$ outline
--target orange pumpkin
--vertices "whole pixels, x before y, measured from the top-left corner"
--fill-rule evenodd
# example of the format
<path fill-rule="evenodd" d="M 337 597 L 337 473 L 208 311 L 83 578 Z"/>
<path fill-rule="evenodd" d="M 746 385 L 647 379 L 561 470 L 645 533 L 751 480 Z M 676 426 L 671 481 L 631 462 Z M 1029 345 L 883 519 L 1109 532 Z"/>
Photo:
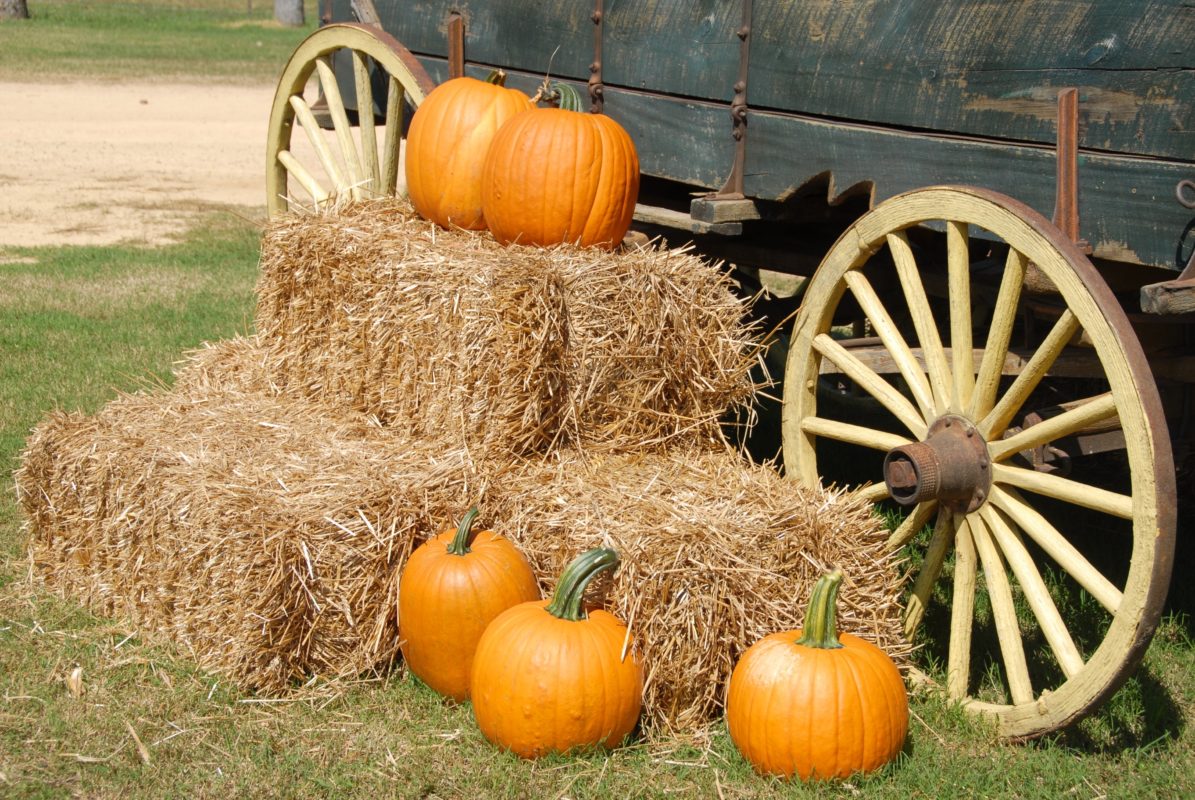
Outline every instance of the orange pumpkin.
<path fill-rule="evenodd" d="M 634 144 L 625 130 L 609 117 L 580 111 L 580 95 L 569 85 L 559 85 L 561 108 L 537 108 L 508 120 L 493 138 L 482 172 L 482 206 L 488 227 L 499 242 L 547 246 L 562 243 L 612 248 L 620 244 L 630 226 L 639 190 L 639 164 Z"/>
<path fill-rule="evenodd" d="M 532 109 L 533 105 L 525 94 L 502 86 L 506 74 L 496 70 L 487 81 L 466 77 L 452 79 L 436 87 L 418 108 L 411 121 L 406 148 L 406 178 L 410 200 L 419 214 L 445 228 L 454 226 L 476 230 L 485 229 L 480 192 L 482 166 L 492 138 L 501 125 L 513 116 Z"/>
<path fill-rule="evenodd" d="M 580 555 L 563 572 L 552 600 L 527 603 L 513 607 L 496 618 L 484 632 L 475 654 L 472 687 L 473 711 L 480 730 L 493 743 L 526 758 L 596 746 L 615 747 L 635 728 L 642 705 L 643 668 L 628 640 L 628 630 L 622 622 L 604 610 L 581 611 L 585 587 L 602 571 L 618 569 L 619 557 L 614 550 L 599 548 Z"/>
<path fill-rule="evenodd" d="M 772 634 L 758 641 L 743 654 L 731 675 L 726 704 L 726 718 L 732 742 L 759 772 L 786 777 L 796 775 L 803 779 L 844 778 L 854 773 L 876 769 L 896 757 L 902 749 L 908 726 L 907 694 L 901 676 L 891 659 L 879 648 L 850 634 L 837 635 L 835 620 L 836 600 L 843 573 L 836 569 L 815 584 L 803 630 Z"/>
<path fill-rule="evenodd" d="M 456 530 L 446 530 L 418 547 L 405 565 L 399 584 L 399 616 L 400 648 L 410 671 L 436 691 L 459 702 L 468 698 L 474 652 L 484 629 L 494 618 L 513 605 L 540 598 L 538 584 L 526 559 L 510 541 L 489 530 L 471 534 L 479 510 L 474 506 L 465 516 Z"/>

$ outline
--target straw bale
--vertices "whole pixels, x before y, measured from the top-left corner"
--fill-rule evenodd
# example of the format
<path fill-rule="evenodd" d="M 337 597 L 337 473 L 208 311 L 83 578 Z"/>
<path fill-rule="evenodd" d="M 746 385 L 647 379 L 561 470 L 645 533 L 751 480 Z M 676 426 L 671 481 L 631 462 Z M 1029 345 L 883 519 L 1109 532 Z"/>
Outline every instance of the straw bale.
<path fill-rule="evenodd" d="M 229 675 L 242 686 L 276 694 L 312 674 L 350 677 L 389 666 L 397 648 L 396 599 L 398 572 L 418 534 L 457 515 L 475 490 L 476 473 L 464 453 L 395 436 L 356 414 L 331 416 L 302 402 L 251 394 L 178 392 L 123 396 L 93 416 L 53 413 L 33 432 L 17 475 L 18 491 L 27 515 L 34 572 L 48 586 L 104 614 L 126 617 L 149 634 L 172 639 L 191 651 L 202 666 Z"/>
<path fill-rule="evenodd" d="M 688 253 L 651 246 L 608 252 L 596 249 L 501 246 L 485 233 L 444 231 L 417 217 L 403 200 L 351 204 L 327 215 L 283 216 L 264 232 L 257 321 L 271 383 L 302 395 L 332 397 L 389 425 L 414 426 L 414 432 L 469 446 L 480 456 L 543 453 L 569 442 L 597 448 L 630 450 L 677 441 L 718 440 L 718 420 L 729 407 L 747 402 L 755 389 L 749 372 L 755 353 L 745 307 L 724 272 Z"/>
<path fill-rule="evenodd" d="M 550 584 L 572 557 L 594 546 L 612 546 L 622 554 L 622 565 L 612 584 L 607 606 L 630 625 L 647 667 L 643 726 L 647 734 L 699 731 L 719 714 L 726 682 L 741 651 L 765 634 L 802 627 L 805 605 L 816 578 L 836 565 L 847 574 L 840 595 L 839 629 L 874 642 L 903 664 L 909 651 L 900 621 L 900 573 L 883 546 L 887 534 L 868 504 L 829 490 L 808 487 L 785 479 L 769 468 L 747 464 L 733 451 L 672 451 L 650 454 L 590 454 L 562 451 L 549 459 L 523 461 L 493 481 L 488 510 L 525 551 L 543 582 Z"/>

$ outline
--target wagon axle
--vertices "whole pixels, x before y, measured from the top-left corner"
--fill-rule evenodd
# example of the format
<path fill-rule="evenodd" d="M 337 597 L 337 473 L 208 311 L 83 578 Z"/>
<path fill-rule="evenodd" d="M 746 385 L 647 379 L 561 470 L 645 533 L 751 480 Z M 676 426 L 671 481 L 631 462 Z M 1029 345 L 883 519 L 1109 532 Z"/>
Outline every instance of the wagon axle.
<path fill-rule="evenodd" d="M 946 415 L 937 420 L 929 429 L 925 440 L 893 448 L 886 454 L 884 462 L 884 479 L 893 499 L 901 505 L 910 506 L 929 500 L 936 500 L 957 513 L 971 513 L 982 505 L 990 492 L 991 481 L 990 458 L 986 442 L 969 419 L 954 415 Z"/>

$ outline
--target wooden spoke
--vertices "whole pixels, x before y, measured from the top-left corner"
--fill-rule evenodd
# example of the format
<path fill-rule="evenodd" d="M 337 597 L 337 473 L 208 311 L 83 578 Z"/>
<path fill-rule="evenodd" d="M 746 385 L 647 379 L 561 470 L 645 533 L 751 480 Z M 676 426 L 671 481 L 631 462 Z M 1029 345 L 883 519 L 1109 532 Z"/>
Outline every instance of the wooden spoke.
<path fill-rule="evenodd" d="M 886 484 L 881 482 L 868 485 L 856 490 L 854 494 L 865 501 L 870 502 L 877 503 L 888 498 L 890 494 Z"/>
<path fill-rule="evenodd" d="M 989 501 L 1006 514 L 1010 520 L 1032 539 L 1065 571 L 1072 577 L 1108 611 L 1115 614 L 1122 601 L 1122 593 L 1109 581 L 1046 519 L 1014 491 L 993 486 Z"/>
<path fill-rule="evenodd" d="M 832 362 L 859 387 L 879 402 L 908 428 L 913 435 L 919 439 L 925 436 L 927 429 L 925 421 L 909 401 L 878 374 L 827 334 L 819 334 L 814 340 L 812 347 Z"/>
<path fill-rule="evenodd" d="M 938 516 L 921 568 L 917 575 L 906 606 L 904 618 L 904 627 L 907 638 L 911 639 L 918 628 L 929 605 L 934 585 L 937 581 L 951 543 L 956 534 L 957 523 L 951 512 L 943 507 L 939 507 Z"/>
<path fill-rule="evenodd" d="M 348 190 L 348 184 L 327 143 L 321 134 L 318 124 L 305 100 L 298 96 L 291 96 L 290 103 L 296 116 L 308 137 L 324 170 L 335 185 L 338 194 Z"/>
<path fill-rule="evenodd" d="M 985 577 L 1010 693 L 1015 704 L 1023 704 L 1031 702 L 1034 696 L 1010 583 L 1001 558 L 980 515 L 975 514 L 968 519 Z"/>
<path fill-rule="evenodd" d="M 320 206 L 339 196 L 357 198 L 393 194 L 396 185 L 405 103 L 417 108 L 435 85 L 415 56 L 378 26 L 349 23 L 331 23 L 320 27 L 300 43 L 282 71 L 271 108 L 268 127 L 266 187 L 269 216 L 288 211 L 291 178 L 308 190 L 313 189 L 293 166 L 297 163 L 307 177 L 319 176 L 317 183 L 327 184 Z M 389 80 L 386 112 L 389 125 L 379 159 L 378 136 L 373 110 L 376 104 L 371 77 L 383 73 Z M 335 136 L 326 138 L 304 97 L 314 75 L 318 80 L 327 111 Z M 302 127 L 312 143 L 313 151 L 292 146 L 295 125 Z M 354 135 L 344 100 L 356 100 L 358 134 Z M 353 81 L 352 98 L 341 94 L 340 83 L 348 77 Z M 337 76 L 333 64 L 341 63 L 352 68 Z M 288 152 L 287 166 L 279 153 Z M 336 58 L 339 53 L 348 53 L 348 58 Z M 317 160 L 327 178 L 320 175 Z"/>
<path fill-rule="evenodd" d="M 993 311 L 991 322 L 969 409 L 969 415 L 975 420 L 987 414 L 995 400 L 1004 362 L 1008 351 L 1028 262 L 1027 256 L 1011 247 L 1005 263 L 1003 276 Z"/>
<path fill-rule="evenodd" d="M 970 275 L 970 263 L 968 233 L 968 224 L 949 220 L 946 226 L 948 278 L 953 385 L 953 410 L 961 411 L 969 406 L 975 383 L 975 369 L 973 351 Z"/>
<path fill-rule="evenodd" d="M 955 554 L 952 603 L 947 662 L 947 694 L 952 700 L 963 700 L 968 696 L 969 684 L 972 634 L 977 577 L 977 563 L 976 552 L 969 525 L 965 518 L 960 520 L 955 537 Z"/>
<path fill-rule="evenodd" d="M 919 502 L 886 541 L 886 547 L 890 550 L 896 550 L 903 546 L 914 536 L 923 529 L 937 508 L 937 501 Z"/>
<path fill-rule="evenodd" d="M 356 145 L 351 134 L 351 128 L 335 75 L 327 56 L 316 59 L 316 66 L 327 107 L 332 118 L 335 131 L 339 144 L 340 152 L 346 166 L 350 194 L 355 200 L 361 197 L 361 186 L 366 182 Z"/>
<path fill-rule="evenodd" d="M 282 150 L 277 155 L 278 161 L 283 164 L 289 173 L 294 176 L 312 197 L 316 206 L 322 205 L 330 196 L 329 191 L 322 186 L 288 150 Z"/>
<path fill-rule="evenodd" d="M 919 272 L 914 254 L 904 231 L 898 231 L 888 234 L 887 241 L 924 357 L 926 368 L 933 394 L 935 415 L 943 413 L 952 406 L 953 382 L 939 332 Z"/>
<path fill-rule="evenodd" d="M 1005 484 L 1087 508 L 1113 515 L 1123 519 L 1133 519 L 1132 497 L 1051 474 L 1004 464 L 994 464 L 992 476 L 996 483 Z"/>
<path fill-rule="evenodd" d="M 352 56 L 362 156 L 363 162 L 362 167 L 371 192 L 375 192 L 381 185 L 380 165 L 378 159 L 376 131 L 373 109 L 374 104 L 369 70 L 364 54 L 353 50 Z"/>
<path fill-rule="evenodd" d="M 1084 662 L 1031 556 L 1016 533 L 1007 522 L 1001 513 L 988 505 L 979 511 L 1017 580 L 1063 673 L 1069 678 L 1075 675 L 1082 669 Z"/>
<path fill-rule="evenodd" d="M 978 425 L 981 432 L 989 439 L 1001 434 L 1032 392 L 1039 384 L 1079 328 L 1079 321 L 1068 308 L 1062 314 L 1042 343 L 1031 357 L 1013 383 L 995 406 Z"/>
<path fill-rule="evenodd" d="M 844 276 L 844 280 L 865 312 L 873 327 L 891 354 L 902 376 L 908 384 L 924 419 L 932 419 L 935 415 L 935 408 L 931 388 L 915 356 L 868 280 L 861 272 L 851 271 Z"/>
<path fill-rule="evenodd" d="M 405 112 L 405 94 L 402 85 L 393 77 L 389 80 L 386 120 L 386 143 L 382 168 L 382 194 L 391 195 L 395 193 L 397 184 L 397 176 L 400 158 L 400 150 Z"/>
<path fill-rule="evenodd" d="M 1110 418 L 1117 414 L 1117 404 L 1111 393 L 1107 393 L 1090 398 L 1062 413 L 1031 426 L 1007 438 L 991 442 L 989 446 L 992 459 L 998 461 L 1005 459 L 1020 451 L 1031 449 L 1063 437 L 1072 435 L 1088 426 Z"/>
<path fill-rule="evenodd" d="M 896 434 L 818 417 L 808 417 L 801 421 L 801 429 L 807 433 L 822 437 L 850 443 L 877 450 L 885 451 L 911 443 L 910 439 Z"/>

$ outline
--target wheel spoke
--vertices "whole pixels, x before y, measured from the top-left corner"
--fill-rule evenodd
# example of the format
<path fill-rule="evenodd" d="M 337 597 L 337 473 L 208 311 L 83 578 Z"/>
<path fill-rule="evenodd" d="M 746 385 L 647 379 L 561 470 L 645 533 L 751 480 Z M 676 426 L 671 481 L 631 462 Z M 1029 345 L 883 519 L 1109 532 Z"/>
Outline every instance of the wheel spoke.
<path fill-rule="evenodd" d="M 948 284 L 951 336 L 952 371 L 954 382 L 954 408 L 961 410 L 967 408 L 970 404 L 975 382 L 975 370 L 973 353 L 970 276 L 970 263 L 968 237 L 968 227 L 966 223 L 950 221 L 946 225 L 947 241 Z"/>
<path fill-rule="evenodd" d="M 1095 568 L 1054 526 L 1013 490 L 993 486 L 989 501 L 1006 514 L 1010 520 L 1041 547 L 1047 555 L 1072 577 L 1098 602 L 1111 613 L 1115 614 L 1122 600 L 1122 593 Z"/>
<path fill-rule="evenodd" d="M 1017 250 L 1010 248 L 1005 264 L 1003 276 L 993 312 L 992 318 L 968 414 L 974 419 L 986 416 L 995 400 L 1004 363 L 1008 351 L 1027 265 L 1027 258 Z"/>
<path fill-rule="evenodd" d="M 351 128 L 333 69 L 327 56 L 322 56 L 315 61 L 323 92 L 348 174 L 350 195 L 355 199 L 359 199 L 361 195 L 361 188 L 366 180 L 357 151 L 357 147 L 352 137 Z"/>
<path fill-rule="evenodd" d="M 907 602 L 904 617 L 904 627 L 907 638 L 911 639 L 919 626 L 928 607 L 934 586 L 938 579 L 956 527 L 952 513 L 944 507 L 939 507 L 937 520 L 927 548 L 921 568 L 915 580 Z"/>
<path fill-rule="evenodd" d="M 952 378 L 940 335 L 919 272 L 915 257 L 904 230 L 888 234 L 886 238 L 923 353 L 927 372 L 934 397 L 936 415 L 945 412 L 952 404 Z"/>
<path fill-rule="evenodd" d="M 882 482 L 871 484 L 859 489 L 855 490 L 854 495 L 863 500 L 868 502 L 877 503 L 886 499 L 890 496 L 886 483 Z"/>
<path fill-rule="evenodd" d="M 335 185 L 337 193 L 342 193 L 349 188 L 342 171 L 333 156 L 308 105 L 302 97 L 295 95 L 290 97 L 289 101 L 317 156 L 326 173 Z"/>
<path fill-rule="evenodd" d="M 1005 669 L 1005 673 L 1013 703 L 1019 705 L 1031 702 L 1034 696 L 1010 583 L 1000 555 L 992 541 L 986 525 L 978 515 L 972 515 L 968 520 L 983 569 Z"/>
<path fill-rule="evenodd" d="M 893 551 L 903 546 L 925 527 L 937 507 L 937 501 L 928 501 L 917 504 L 914 508 L 890 536 L 886 543 L 887 550 Z"/>
<path fill-rule="evenodd" d="M 993 461 L 999 461 L 1018 453 L 1076 433 L 1086 427 L 1117 415 L 1116 401 L 1110 392 L 1086 399 L 1062 413 L 1026 428 L 1007 438 L 991 442 L 989 448 Z"/>
<path fill-rule="evenodd" d="M 405 111 L 405 93 L 402 85 L 395 77 L 390 76 L 387 95 L 386 128 L 382 170 L 382 192 L 385 196 L 394 194 L 396 188 Z"/>
<path fill-rule="evenodd" d="M 951 619 L 947 660 L 947 694 L 952 700 L 963 700 L 968 696 L 970 669 L 970 657 L 977 575 L 977 563 L 975 547 L 969 527 L 964 518 L 959 520 L 955 537 L 955 554 Z"/>
<path fill-rule="evenodd" d="M 1084 662 L 1032 558 L 1016 533 L 998 510 L 989 506 L 983 508 L 980 512 L 1023 591 L 1027 600 L 1058 663 L 1067 679 L 1074 676 L 1082 669 Z"/>
<path fill-rule="evenodd" d="M 884 307 L 874 289 L 864 275 L 857 271 L 849 271 L 844 275 L 844 279 L 893 358 L 901 374 L 908 384 L 924 419 L 935 417 L 933 396 L 926 376 L 896 325 Z"/>
<path fill-rule="evenodd" d="M 373 94 L 368 66 L 362 53 L 353 50 L 352 55 L 362 156 L 364 161 L 363 168 L 370 192 L 375 194 L 381 185 L 380 168 L 378 158 L 375 122 L 373 112 Z"/>
<path fill-rule="evenodd" d="M 919 439 L 925 436 L 927 429 L 925 422 L 910 402 L 878 374 L 827 334 L 819 334 L 813 341 L 814 349 L 832 362 L 859 387 L 879 402 L 908 428 L 913 435 Z"/>
<path fill-rule="evenodd" d="M 1004 464 L 994 464 L 992 476 L 996 483 L 1006 484 L 1076 505 L 1113 515 L 1125 519 L 1133 519 L 1133 505 L 1131 496 L 1103 489 L 1059 476 Z"/>
<path fill-rule="evenodd" d="M 277 159 L 287 170 L 304 188 L 312 197 L 317 207 L 329 198 L 330 194 L 288 150 L 280 150 L 277 155 Z"/>
<path fill-rule="evenodd" d="M 818 417 L 807 417 L 800 422 L 801 431 L 817 436 L 850 443 L 877 450 L 886 451 L 904 445 L 910 444 L 912 440 L 901 435 Z"/>
<path fill-rule="evenodd" d="M 989 438 L 997 437 L 1008 427 L 1009 423 L 1055 362 L 1065 347 L 1079 329 L 1079 321 L 1070 310 L 1066 309 L 1000 400 L 978 425 L 982 433 Z"/>

